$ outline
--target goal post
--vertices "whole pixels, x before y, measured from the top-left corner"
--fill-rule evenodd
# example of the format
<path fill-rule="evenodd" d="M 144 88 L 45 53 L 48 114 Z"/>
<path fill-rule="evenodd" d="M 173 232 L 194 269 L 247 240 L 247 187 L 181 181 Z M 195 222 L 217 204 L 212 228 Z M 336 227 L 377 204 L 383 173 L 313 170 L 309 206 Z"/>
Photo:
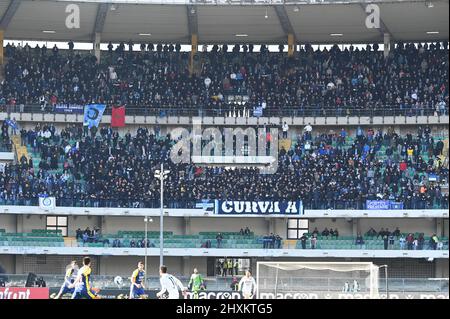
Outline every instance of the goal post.
<path fill-rule="evenodd" d="M 351 294 L 358 294 L 366 298 L 375 299 L 379 298 L 379 267 L 371 262 L 257 262 L 256 276 L 257 290 L 257 298 L 261 299 L 320 298 L 335 299 L 341 297 L 345 298 L 347 297 L 352 298 Z"/>

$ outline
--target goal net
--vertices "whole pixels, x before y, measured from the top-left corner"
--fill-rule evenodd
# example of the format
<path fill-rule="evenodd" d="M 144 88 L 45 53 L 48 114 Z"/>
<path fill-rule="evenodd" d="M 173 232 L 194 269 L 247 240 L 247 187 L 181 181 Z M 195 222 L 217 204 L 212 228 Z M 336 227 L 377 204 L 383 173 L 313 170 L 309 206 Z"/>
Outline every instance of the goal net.
<path fill-rule="evenodd" d="M 313 298 L 324 299 L 351 298 L 357 294 L 359 298 L 379 298 L 378 282 L 379 278 L 378 271 L 379 267 L 370 262 L 257 262 L 257 297 L 261 299 L 294 299 Z"/>

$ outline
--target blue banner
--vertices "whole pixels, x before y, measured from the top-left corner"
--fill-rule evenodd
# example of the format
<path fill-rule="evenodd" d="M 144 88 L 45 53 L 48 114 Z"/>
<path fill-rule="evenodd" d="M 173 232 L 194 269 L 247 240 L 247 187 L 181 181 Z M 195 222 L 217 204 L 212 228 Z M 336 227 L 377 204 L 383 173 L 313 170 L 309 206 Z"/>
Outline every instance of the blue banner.
<path fill-rule="evenodd" d="M 71 104 L 56 104 L 54 108 L 54 112 L 59 113 L 79 114 L 83 114 L 84 112 L 84 107 L 83 105 Z"/>
<path fill-rule="evenodd" d="M 367 200 L 366 203 L 366 209 L 369 210 L 380 210 L 399 209 L 403 209 L 403 203 L 401 202 L 396 202 L 389 200 Z"/>
<path fill-rule="evenodd" d="M 206 211 L 213 211 L 214 209 L 214 200 L 204 199 L 205 200 L 201 200 L 201 202 L 197 202 L 195 206 L 196 208 L 200 208 Z"/>
<path fill-rule="evenodd" d="M 7 125 L 8 125 L 12 128 L 18 130 L 19 128 L 19 127 L 16 121 L 15 120 L 7 119 L 5 121 Z"/>
<path fill-rule="evenodd" d="M 261 107 L 257 107 L 255 108 L 254 108 L 253 112 L 253 116 L 257 117 L 261 117 L 263 114 L 263 108 Z"/>
<path fill-rule="evenodd" d="M 391 201 L 390 204 L 390 209 L 398 209 L 400 210 L 404 208 L 403 206 L 403 202 L 395 202 Z"/>
<path fill-rule="evenodd" d="M 367 200 L 366 203 L 366 209 L 369 210 L 388 210 L 390 201 L 388 200 Z"/>
<path fill-rule="evenodd" d="M 215 213 L 222 215 L 304 215 L 302 201 L 227 201 L 215 200 Z"/>
<path fill-rule="evenodd" d="M 100 104 L 92 104 L 90 105 L 86 105 L 84 109 L 84 125 L 86 126 L 87 124 L 88 128 L 90 128 L 94 126 L 98 127 L 99 124 L 106 107 L 106 105 Z"/>

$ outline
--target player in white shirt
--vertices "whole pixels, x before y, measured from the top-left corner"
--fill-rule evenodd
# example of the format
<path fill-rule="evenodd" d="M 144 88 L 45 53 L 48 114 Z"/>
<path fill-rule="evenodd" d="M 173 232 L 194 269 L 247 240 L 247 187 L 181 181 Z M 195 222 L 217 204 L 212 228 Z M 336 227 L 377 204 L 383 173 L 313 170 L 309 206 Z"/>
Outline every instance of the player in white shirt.
<path fill-rule="evenodd" d="M 238 286 L 238 290 L 241 291 L 244 299 L 251 299 L 255 296 L 256 292 L 256 282 L 254 278 L 253 279 L 252 274 L 250 270 L 247 270 L 245 275 L 240 281 Z"/>
<path fill-rule="evenodd" d="M 158 298 L 173 299 L 180 299 L 179 293 L 179 289 L 185 294 L 187 290 L 187 287 L 184 287 L 180 280 L 172 275 L 167 273 L 167 267 L 163 265 L 160 268 L 160 275 L 161 291 L 158 292 L 157 295 Z"/>

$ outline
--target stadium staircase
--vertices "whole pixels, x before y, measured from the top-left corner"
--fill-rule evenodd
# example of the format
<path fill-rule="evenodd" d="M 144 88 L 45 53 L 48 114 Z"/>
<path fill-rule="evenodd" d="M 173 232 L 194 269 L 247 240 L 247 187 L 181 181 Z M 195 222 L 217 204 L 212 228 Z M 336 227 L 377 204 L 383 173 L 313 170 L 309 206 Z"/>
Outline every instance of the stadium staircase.
<path fill-rule="evenodd" d="M 5 75 L 4 70 L 5 66 L 7 65 L 8 59 L 5 55 L 3 58 L 3 63 L 4 64 L 0 65 L 0 82 L 1 82 L 5 79 Z"/>
<path fill-rule="evenodd" d="M 62 238 L 64 239 L 64 245 L 67 247 L 74 247 L 78 246 L 77 239 L 74 237 L 66 237 Z"/>
<path fill-rule="evenodd" d="M 22 146 L 22 143 L 20 135 L 13 135 L 11 139 L 15 152 L 16 157 L 18 162 L 19 162 L 23 155 L 24 156 L 26 157 L 27 161 L 31 158 L 30 157 L 26 146 Z"/>

